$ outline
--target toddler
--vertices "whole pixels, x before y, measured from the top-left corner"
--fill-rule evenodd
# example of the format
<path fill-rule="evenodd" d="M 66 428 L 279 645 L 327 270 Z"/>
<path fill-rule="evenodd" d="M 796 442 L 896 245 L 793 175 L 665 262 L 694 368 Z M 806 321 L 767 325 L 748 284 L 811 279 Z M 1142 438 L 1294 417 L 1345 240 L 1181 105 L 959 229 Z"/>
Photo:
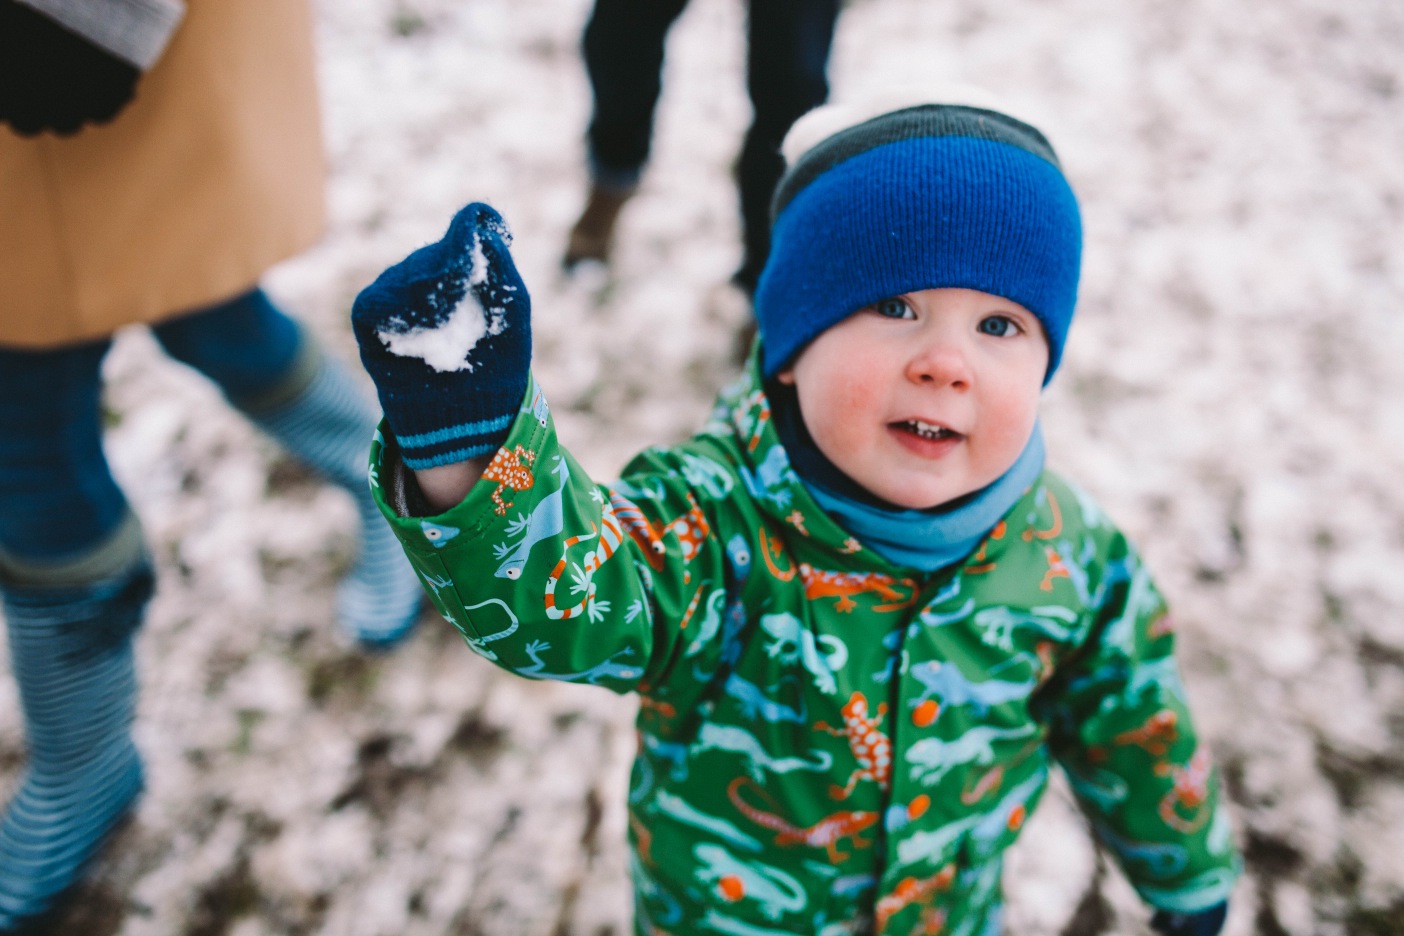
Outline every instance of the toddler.
<path fill-rule="evenodd" d="M 1102 844 L 1115 856 L 1165 934 L 1216 934 L 1239 866 L 1206 747 L 1197 740 L 1173 657 L 1173 624 L 1141 558 L 1085 492 L 1046 470 L 1037 414 L 1040 392 L 1057 370 L 1074 307 L 1082 241 L 1077 203 L 1049 143 L 1036 128 L 966 96 L 957 102 L 814 111 L 792 129 L 774 202 L 773 247 L 755 296 L 759 335 L 747 372 L 690 442 L 643 451 L 612 486 L 593 482 L 557 440 L 546 398 L 530 376 L 529 298 L 508 254 L 509 233 L 496 212 L 478 203 L 460 211 L 445 237 L 389 269 L 357 298 L 352 322 L 387 418 L 372 447 L 371 485 L 435 604 L 477 653 L 510 672 L 638 693 L 640 747 L 627 794 L 638 934 L 998 934 L 1002 856 L 1037 803 L 1054 760 L 1062 765 Z"/>

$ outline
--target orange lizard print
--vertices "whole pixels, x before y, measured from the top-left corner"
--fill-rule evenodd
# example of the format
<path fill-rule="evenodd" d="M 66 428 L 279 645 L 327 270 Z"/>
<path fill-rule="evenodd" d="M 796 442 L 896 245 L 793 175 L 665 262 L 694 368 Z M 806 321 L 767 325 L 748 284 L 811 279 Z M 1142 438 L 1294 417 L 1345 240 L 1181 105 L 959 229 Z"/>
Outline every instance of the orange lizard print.
<path fill-rule="evenodd" d="M 853 755 L 859 765 L 851 774 L 845 787 L 831 786 L 830 797 L 840 800 L 846 799 L 860 780 L 869 779 L 877 783 L 882 790 L 886 790 L 890 783 L 892 760 L 891 740 L 878 728 L 888 706 L 880 702 L 874 717 L 869 718 L 866 697 L 860 692 L 854 692 L 841 711 L 844 722 L 844 729 L 836 729 L 823 722 L 815 723 L 814 730 L 823 730 L 837 737 L 846 737 Z"/>
<path fill-rule="evenodd" d="M 1027 819 L 1029 814 L 1027 805 L 1021 802 L 1012 809 L 1006 821 L 1006 827 L 1011 831 L 1016 832 L 1020 830 Z"/>
<path fill-rule="evenodd" d="M 949 910 L 945 908 L 926 908 L 922 912 L 917 925 L 912 931 L 912 936 L 941 936 L 945 931 Z"/>
<path fill-rule="evenodd" d="M 1054 539 L 1062 534 L 1063 524 L 1061 510 L 1056 497 L 1052 491 L 1045 488 L 1044 492 L 1048 500 L 1051 514 L 1051 526 L 1045 530 L 1036 530 L 1031 526 L 1023 531 L 1023 537 L 1025 541 L 1031 541 L 1035 539 L 1046 540 Z"/>
<path fill-rule="evenodd" d="M 529 466 L 534 463 L 536 453 L 518 445 L 510 452 L 505 448 L 499 448 L 480 478 L 499 483 L 491 496 L 495 505 L 494 512 L 500 516 L 504 516 L 508 507 L 513 505 L 512 501 L 503 501 L 501 496 L 504 488 L 509 488 L 518 493 L 532 488 L 534 484 L 534 475 Z"/>
<path fill-rule="evenodd" d="M 1211 767 L 1207 749 L 1198 749 L 1187 766 L 1160 765 L 1156 772 L 1163 775 L 1167 772 L 1173 777 L 1173 787 L 1161 800 L 1158 811 L 1161 819 L 1171 828 L 1186 834 L 1194 832 L 1201 828 L 1210 817 L 1212 811 L 1203 809 L 1207 802 Z"/>
<path fill-rule="evenodd" d="M 1147 636 L 1151 639 L 1156 639 L 1173 634 L 1175 631 L 1174 621 L 1169 613 L 1161 613 L 1156 619 L 1149 623 L 1147 630 Z"/>
<path fill-rule="evenodd" d="M 1051 591 L 1053 587 L 1053 581 L 1058 578 L 1070 578 L 1070 572 L 1060 554 L 1053 547 L 1044 547 L 1048 566 L 1047 570 L 1040 584 L 1040 589 L 1044 591 Z"/>
<path fill-rule="evenodd" d="M 987 795 L 996 791 L 1001 787 L 1004 774 L 1004 767 L 999 764 L 982 774 L 972 785 L 967 781 L 966 787 L 962 792 L 960 798 L 962 803 L 968 806 L 974 805 Z"/>
<path fill-rule="evenodd" d="M 660 701 L 646 694 L 642 685 L 640 685 L 638 697 L 641 711 L 652 712 L 664 719 L 674 719 L 677 715 L 677 709 L 671 703 Z"/>
<path fill-rule="evenodd" d="M 593 522 L 591 533 L 569 538 L 565 542 L 562 556 L 547 578 L 544 598 L 547 617 L 553 620 L 565 620 L 590 611 L 595 602 L 596 586 L 592 576 L 615 552 L 622 542 L 624 533 L 611 507 L 606 506 L 601 518 L 603 529 L 597 534 Z M 599 544 L 595 549 L 588 552 L 580 566 L 580 577 L 577 583 L 578 589 L 585 592 L 580 602 L 571 608 L 562 609 L 557 606 L 555 599 L 555 591 L 561 576 L 566 569 L 570 547 L 580 542 L 597 536 Z"/>
<path fill-rule="evenodd" d="M 972 784 L 967 780 L 960 797 L 962 803 L 968 806 L 974 805 L 986 796 L 999 790 L 1002 784 L 1006 767 L 1014 767 L 1042 746 L 1042 742 L 1037 740 L 1026 744 L 1010 761 L 1003 765 L 996 765 L 982 775 Z M 1022 823 L 1024 814 L 1022 805 L 1011 816 L 1011 822 L 1018 816 L 1018 822 Z M 1018 828 L 1014 824 L 1010 828 Z"/>
<path fill-rule="evenodd" d="M 609 503 L 624 529 L 639 546 L 649 566 L 656 571 L 662 571 L 666 549 L 663 539 L 664 531 L 657 529 L 643 513 L 636 503 L 615 492 L 610 492 Z"/>
<path fill-rule="evenodd" d="M 770 410 L 767 395 L 761 390 L 756 390 L 746 397 L 735 410 L 737 419 L 752 423 L 749 427 L 738 426 L 747 437 L 747 451 L 754 451 L 761 440 L 764 428 L 770 418 Z"/>
<path fill-rule="evenodd" d="M 800 534 L 806 537 L 810 536 L 805 526 L 805 518 L 802 512 L 795 510 L 785 518 Z"/>
<path fill-rule="evenodd" d="M 579 614 L 594 596 L 595 591 L 593 581 L 589 583 L 585 597 L 580 604 L 573 608 L 562 610 L 556 607 L 554 593 L 560 577 L 567 567 L 569 549 L 580 542 L 596 537 L 596 528 L 592 525 L 592 532 L 583 534 L 566 539 L 563 545 L 563 553 L 561 558 L 548 576 L 545 592 L 545 604 L 548 617 L 552 619 L 568 619 Z"/>
<path fill-rule="evenodd" d="M 854 573 L 817 570 L 806 563 L 801 563 L 798 568 L 805 588 L 805 597 L 810 601 L 832 597 L 838 598 L 834 609 L 842 613 L 850 613 L 858 606 L 851 596 L 869 592 L 876 592 L 891 603 L 874 605 L 870 610 L 878 612 L 896 611 L 911 606 L 916 594 L 915 583 L 909 579 L 897 579 L 883 573 Z M 892 586 L 901 586 L 909 589 L 905 595 Z"/>
<path fill-rule="evenodd" d="M 684 564 L 689 563 L 699 552 L 703 544 L 711 534 L 711 529 L 700 507 L 689 493 L 690 509 L 683 515 L 678 517 L 665 526 L 663 533 L 672 533 L 678 539 Z"/>
<path fill-rule="evenodd" d="M 775 558 L 783 554 L 783 547 L 778 537 L 770 537 L 764 529 L 759 529 L 759 534 L 762 557 L 772 575 L 779 581 L 788 582 L 796 576 L 797 571 L 792 565 L 789 569 L 782 570 L 776 565 Z"/>
<path fill-rule="evenodd" d="M 955 877 L 956 865 L 952 861 L 935 874 L 924 878 L 907 877 L 903 879 L 887 894 L 878 901 L 875 908 L 875 914 L 878 932 L 883 931 L 891 917 L 909 905 L 926 903 L 933 894 L 949 888 Z"/>
<path fill-rule="evenodd" d="M 838 846 L 841 839 L 848 838 L 855 847 L 862 848 L 871 846 L 871 841 L 860 836 L 860 832 L 878 823 L 879 813 L 864 811 L 842 811 L 831 814 L 805 829 L 794 825 L 775 813 L 764 811 L 745 802 L 740 795 L 740 788 L 744 785 L 750 786 L 768 800 L 773 807 L 778 808 L 761 787 L 748 777 L 742 776 L 734 779 L 728 786 L 728 796 L 737 809 L 752 822 L 777 833 L 774 843 L 782 847 L 798 844 L 825 849 L 831 862 L 836 864 L 848 858 L 850 853 L 842 850 Z"/>
<path fill-rule="evenodd" d="M 1035 647 L 1035 652 L 1040 662 L 1042 670 L 1036 677 L 1040 687 L 1051 678 L 1055 673 L 1054 644 L 1050 641 L 1040 641 Z"/>
<path fill-rule="evenodd" d="M 1117 735 L 1113 738 L 1113 742 L 1120 746 L 1135 745 L 1144 749 L 1154 758 L 1164 757 L 1178 737 L 1177 716 L 1176 712 L 1170 709 L 1162 709 L 1154 714 L 1140 726 Z"/>
<path fill-rule="evenodd" d="M 703 592 L 708 584 L 705 580 L 699 587 L 690 602 L 680 622 L 679 627 L 680 630 L 685 630 L 699 605 Z"/>
<path fill-rule="evenodd" d="M 992 561 L 986 561 L 988 545 L 991 541 L 997 541 L 1003 539 L 1007 531 L 1007 525 L 1004 520 L 1000 520 L 989 534 L 981 543 L 979 547 L 972 557 L 972 561 L 979 564 L 969 566 L 964 570 L 967 575 L 983 574 L 993 571 L 997 564 Z"/>
<path fill-rule="evenodd" d="M 637 817 L 633 811 L 629 809 L 628 816 L 629 825 L 635 837 L 636 850 L 642 862 L 648 866 L 653 866 L 654 862 L 651 855 L 652 833 L 645 823 Z"/>

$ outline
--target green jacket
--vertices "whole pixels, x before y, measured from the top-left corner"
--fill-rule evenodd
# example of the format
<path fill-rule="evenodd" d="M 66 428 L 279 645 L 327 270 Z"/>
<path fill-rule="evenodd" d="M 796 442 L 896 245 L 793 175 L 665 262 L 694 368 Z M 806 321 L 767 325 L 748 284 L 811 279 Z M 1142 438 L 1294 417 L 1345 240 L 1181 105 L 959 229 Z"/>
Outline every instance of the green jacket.
<path fill-rule="evenodd" d="M 397 468 L 392 443 L 372 446 L 372 486 L 435 604 L 478 654 L 524 677 L 588 683 L 640 695 L 639 752 L 632 774 L 629 807 L 639 934 L 992 933 L 999 930 L 1001 852 L 1014 840 L 1045 786 L 1051 757 L 1061 762 L 1101 838 L 1147 903 L 1166 909 L 1199 910 L 1227 898 L 1238 864 L 1206 749 L 1197 742 L 1172 653 L 1174 636 L 1164 603 L 1133 548 L 1084 493 L 1046 472 L 966 560 L 932 575 L 893 565 L 852 538 L 813 502 L 790 468 L 755 371 L 722 399 L 707 426 L 687 444 L 643 451 L 613 487 L 595 484 L 557 441 L 548 408 L 535 382 L 503 448 L 464 502 L 438 516 L 414 519 L 389 506 L 378 480 Z"/>

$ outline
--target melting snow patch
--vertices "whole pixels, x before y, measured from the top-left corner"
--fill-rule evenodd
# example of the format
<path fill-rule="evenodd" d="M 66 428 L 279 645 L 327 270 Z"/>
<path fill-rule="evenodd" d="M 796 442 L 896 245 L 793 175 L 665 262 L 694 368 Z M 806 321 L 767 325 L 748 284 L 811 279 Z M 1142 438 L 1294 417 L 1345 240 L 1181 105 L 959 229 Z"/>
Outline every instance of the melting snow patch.
<path fill-rule="evenodd" d="M 487 259 L 483 250 L 481 239 L 475 239 L 472 251 L 472 261 L 468 281 L 469 285 L 479 285 L 487 281 L 488 269 Z"/>
<path fill-rule="evenodd" d="M 504 309 L 485 309 L 470 288 L 487 280 L 487 263 L 479 243 L 474 245 L 470 270 L 466 280 L 464 296 L 447 316 L 436 325 L 405 328 L 403 319 L 396 317 L 390 321 L 391 330 L 382 330 L 377 333 L 391 353 L 398 356 L 419 358 L 438 372 L 474 370 L 467 356 L 483 337 L 500 334 L 505 328 Z"/>

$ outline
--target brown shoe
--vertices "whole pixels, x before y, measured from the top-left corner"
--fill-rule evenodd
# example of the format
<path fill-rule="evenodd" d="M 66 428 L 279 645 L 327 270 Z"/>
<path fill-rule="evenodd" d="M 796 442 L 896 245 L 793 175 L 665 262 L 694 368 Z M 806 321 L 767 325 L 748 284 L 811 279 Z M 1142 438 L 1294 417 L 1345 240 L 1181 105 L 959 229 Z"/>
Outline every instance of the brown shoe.
<path fill-rule="evenodd" d="M 594 185 L 591 189 L 585 206 L 581 215 L 570 232 L 562 265 L 568 270 L 582 262 L 591 260 L 607 264 L 612 245 L 614 229 L 621 209 L 637 189 L 632 187 L 621 189 Z"/>

